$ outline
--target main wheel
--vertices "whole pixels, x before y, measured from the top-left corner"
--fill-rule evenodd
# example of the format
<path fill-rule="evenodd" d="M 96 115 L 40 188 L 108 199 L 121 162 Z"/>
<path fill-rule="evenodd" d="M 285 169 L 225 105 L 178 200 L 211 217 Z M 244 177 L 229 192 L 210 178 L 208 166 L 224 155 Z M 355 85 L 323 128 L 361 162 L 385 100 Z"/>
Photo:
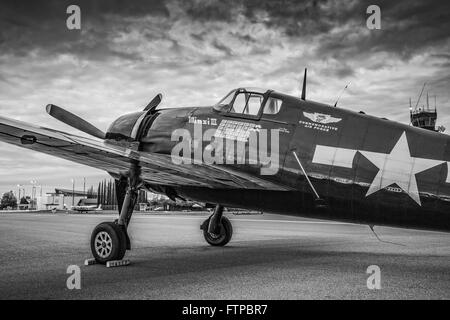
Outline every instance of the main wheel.
<path fill-rule="evenodd" d="M 231 240 L 233 231 L 232 225 L 230 221 L 227 217 L 223 216 L 220 223 L 220 232 L 217 234 L 208 232 L 208 228 L 210 217 L 202 224 L 203 234 L 205 239 L 210 245 L 215 246 L 224 246 Z"/>
<path fill-rule="evenodd" d="M 101 264 L 106 264 L 106 262 L 113 260 L 120 260 L 124 257 L 126 250 L 126 236 L 121 226 L 116 223 L 112 222 L 103 222 L 96 226 L 92 233 L 91 238 L 91 250 L 94 257 L 97 262 Z"/>

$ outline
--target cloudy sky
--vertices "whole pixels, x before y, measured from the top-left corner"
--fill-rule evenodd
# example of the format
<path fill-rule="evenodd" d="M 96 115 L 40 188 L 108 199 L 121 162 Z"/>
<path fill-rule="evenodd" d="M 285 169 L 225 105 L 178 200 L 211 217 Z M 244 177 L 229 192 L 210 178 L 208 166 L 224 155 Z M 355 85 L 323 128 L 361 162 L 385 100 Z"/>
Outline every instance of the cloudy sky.
<path fill-rule="evenodd" d="M 235 86 L 261 86 L 298 96 L 303 67 L 309 67 L 308 99 L 333 105 L 342 88 L 351 83 L 340 102 L 342 107 L 408 123 L 409 96 L 416 100 L 425 81 L 430 95 L 436 95 L 440 114 L 439 123 L 450 129 L 450 1 L 296 1 L 274 0 L 228 1 L 220 0 L 192 1 L 71 1 L 57 0 L 35 1 L 1 0 L 0 5 L 0 115 L 72 132 L 76 131 L 49 117 L 44 110 L 46 104 L 51 103 L 65 107 L 90 121 L 103 130 L 119 115 L 141 109 L 156 93 L 164 94 L 163 106 L 169 107 L 212 104 Z M 83 176 L 92 185 L 106 175 L 99 171 L 48 156 L 0 143 L 0 194 L 10 189 L 17 190 L 16 184 L 30 185 L 30 179 L 36 179 L 46 192 L 56 186 L 68 188 L 75 177 L 77 189 L 81 189 Z M 66 7 L 76 3 L 81 9 L 81 30 L 67 30 L 66 25 Z M 371 3 L 381 7 L 381 30 L 369 30 L 366 26 L 366 9 Z"/>

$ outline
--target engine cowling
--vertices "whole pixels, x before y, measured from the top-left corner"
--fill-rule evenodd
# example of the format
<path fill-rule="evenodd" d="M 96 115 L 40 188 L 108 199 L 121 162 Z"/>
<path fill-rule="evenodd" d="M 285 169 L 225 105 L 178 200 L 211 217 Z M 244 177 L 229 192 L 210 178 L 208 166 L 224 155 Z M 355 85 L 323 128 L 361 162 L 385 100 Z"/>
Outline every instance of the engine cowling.
<path fill-rule="evenodd" d="M 106 134 L 106 139 L 120 141 L 127 141 L 132 142 L 140 140 L 140 136 L 142 133 L 142 127 L 146 118 L 147 117 L 151 117 L 147 111 L 140 111 L 124 115 L 115 120 L 109 127 Z"/>

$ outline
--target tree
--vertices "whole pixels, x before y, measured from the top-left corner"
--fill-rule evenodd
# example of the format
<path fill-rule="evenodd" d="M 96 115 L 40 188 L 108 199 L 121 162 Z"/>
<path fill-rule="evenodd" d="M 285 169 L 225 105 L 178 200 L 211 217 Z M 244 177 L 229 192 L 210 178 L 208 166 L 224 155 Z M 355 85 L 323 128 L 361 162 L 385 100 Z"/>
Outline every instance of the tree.
<path fill-rule="evenodd" d="M 102 204 L 101 197 L 101 185 L 99 182 L 98 186 L 97 197 L 97 206 L 101 205 Z"/>
<path fill-rule="evenodd" d="M 94 186 L 91 186 L 87 191 L 87 198 L 89 199 L 93 199 L 97 197 L 97 195 L 95 191 L 94 190 Z"/>
<path fill-rule="evenodd" d="M 0 204 L 0 209 L 9 208 L 7 207 L 16 208 L 17 206 L 17 199 L 14 194 L 13 191 L 10 191 L 3 194 Z"/>
<path fill-rule="evenodd" d="M 103 181 L 101 181 L 100 188 L 100 204 L 105 205 L 104 190 L 104 185 Z"/>

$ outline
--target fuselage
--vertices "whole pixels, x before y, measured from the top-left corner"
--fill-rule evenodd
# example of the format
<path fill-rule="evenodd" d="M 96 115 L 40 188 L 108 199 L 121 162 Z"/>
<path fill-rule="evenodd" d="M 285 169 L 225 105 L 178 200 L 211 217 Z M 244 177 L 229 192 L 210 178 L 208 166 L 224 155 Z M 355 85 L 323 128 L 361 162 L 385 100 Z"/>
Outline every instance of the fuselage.
<path fill-rule="evenodd" d="M 234 131 L 233 137 L 246 137 L 246 130 L 269 132 L 266 142 L 273 157 L 275 152 L 278 163 L 276 172 L 261 175 L 262 162 L 240 164 L 237 158 L 219 165 L 235 171 L 240 171 L 285 187 L 289 191 L 278 191 L 250 189 L 216 189 L 187 186 L 171 187 L 160 185 L 147 185 L 151 190 L 169 193 L 187 199 L 269 212 L 366 224 L 445 231 L 450 231 L 450 136 L 417 128 L 396 122 L 300 99 L 272 91 L 267 91 L 260 112 L 249 114 L 237 113 L 215 107 L 200 107 L 157 110 L 147 117 L 142 117 L 139 113 L 126 117 L 111 126 L 107 137 L 112 141 L 132 139 L 138 134 L 141 151 L 171 154 L 178 141 L 173 140 L 173 130 L 184 129 L 191 134 L 193 144 L 198 143 L 198 124 L 204 132 L 209 129 L 223 131 L 222 136 Z M 266 112 L 262 110 L 269 97 L 275 99 L 281 104 L 275 112 Z M 316 193 L 327 202 L 327 210 L 315 206 Z M 277 148 L 272 145 L 271 132 L 279 132 Z M 202 152 L 208 145 L 209 141 L 200 141 Z M 137 133 L 135 122 L 143 132 Z M 305 173 L 310 177 L 311 185 L 305 178 Z M 246 146 L 247 155 L 253 147 Z M 260 143 L 254 148 L 262 148 Z"/>

